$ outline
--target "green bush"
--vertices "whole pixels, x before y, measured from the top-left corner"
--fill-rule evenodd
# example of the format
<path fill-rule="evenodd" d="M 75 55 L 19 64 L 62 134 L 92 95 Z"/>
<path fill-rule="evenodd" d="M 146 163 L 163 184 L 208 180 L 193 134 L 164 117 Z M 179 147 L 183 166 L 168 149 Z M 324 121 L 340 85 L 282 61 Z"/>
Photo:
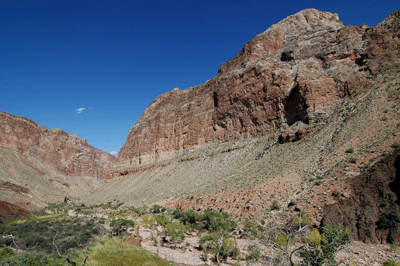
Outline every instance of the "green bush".
<path fill-rule="evenodd" d="M 57 257 L 55 256 L 46 256 L 45 254 L 33 251 L 34 252 L 28 252 L 24 253 L 21 257 L 17 257 L 14 265 L 35 266 L 41 266 L 45 265 L 50 266 L 55 266 L 68 265 L 68 263 L 66 259 Z"/>
<path fill-rule="evenodd" d="M 170 220 L 169 216 L 163 215 L 165 214 L 159 214 L 161 215 L 157 215 L 155 218 L 158 226 L 159 225 L 162 226 L 166 226 L 170 221 Z"/>
<path fill-rule="evenodd" d="M 14 256 L 14 253 L 12 249 L 8 247 L 5 247 L 0 253 L 0 263 L 3 259 L 4 260 L 8 259 Z"/>
<path fill-rule="evenodd" d="M 400 149 L 400 144 L 396 142 L 392 144 L 392 148 L 396 149 Z"/>
<path fill-rule="evenodd" d="M 134 227 L 135 226 L 135 222 L 131 220 L 121 219 L 117 219 L 119 220 L 113 220 L 110 224 L 110 225 L 112 228 L 112 236 L 122 235 L 127 233 L 127 229 L 130 227 Z"/>
<path fill-rule="evenodd" d="M 87 219 L 75 217 L 77 218 L 67 218 L 46 220 L 30 221 L 25 221 L 22 223 L 9 224 L 4 226 L 4 233 L 10 235 L 10 234 L 14 235 L 16 243 L 20 249 L 26 249 L 35 247 L 35 250 L 49 254 L 55 250 L 52 244 L 51 244 L 56 233 L 58 231 L 56 242 L 61 253 L 73 248 L 84 247 L 96 235 L 102 234 L 102 231 L 99 225 L 93 221 Z M 13 242 L 11 238 L 6 238 L 4 244 L 9 245 Z"/>
<path fill-rule="evenodd" d="M 205 257 L 207 257 L 207 252 L 212 251 L 219 266 L 221 258 L 225 258 L 231 255 L 237 255 L 238 251 L 237 246 L 235 241 L 229 238 L 228 234 L 225 232 L 214 232 L 201 238 L 199 242 L 200 247 L 203 249 Z"/>
<path fill-rule="evenodd" d="M 381 215 L 377 223 L 378 227 L 378 229 L 397 229 L 398 223 L 400 222 L 400 218 L 395 208 L 391 208 L 391 209 L 381 214 Z"/>
<path fill-rule="evenodd" d="M 300 256 L 303 260 L 300 265 L 310 265 L 315 266 L 332 265 L 336 265 L 334 254 L 339 250 L 345 246 L 351 243 L 352 235 L 346 228 L 341 228 L 339 224 L 330 224 L 322 227 L 323 234 L 319 234 L 317 230 L 315 234 L 310 234 L 308 238 L 308 245 L 300 252 Z"/>
<path fill-rule="evenodd" d="M 236 222 L 232 220 L 230 220 L 230 217 L 228 213 L 211 211 L 212 210 L 208 209 L 206 210 L 205 210 L 204 214 L 201 220 L 203 224 L 203 226 L 206 230 L 221 231 L 233 231 L 237 226 Z"/>
<path fill-rule="evenodd" d="M 354 149 L 352 148 L 350 148 L 346 150 L 345 153 L 354 153 Z"/>
<path fill-rule="evenodd" d="M 276 202 L 274 202 L 271 207 L 271 210 L 279 210 L 280 208 L 279 204 Z"/>
<path fill-rule="evenodd" d="M 248 260 L 253 263 L 257 262 L 259 260 L 261 253 L 259 248 L 255 245 L 252 245 L 248 247 L 248 251 L 247 260 Z"/>
<path fill-rule="evenodd" d="M 143 207 L 133 208 L 131 209 L 139 215 L 143 215 L 148 213 L 147 207 L 145 206 L 141 206 Z"/>
<path fill-rule="evenodd" d="M 180 221 L 186 225 L 194 225 L 198 222 L 201 221 L 202 217 L 201 215 L 197 213 L 193 210 L 189 210 L 185 212 L 184 212 L 180 218 Z"/>
<path fill-rule="evenodd" d="M 262 227 L 258 224 L 256 222 L 247 220 L 243 223 L 244 227 L 243 230 L 245 233 L 247 235 L 251 237 L 256 237 L 258 236 L 258 232 L 262 230 Z"/>
<path fill-rule="evenodd" d="M 384 261 L 382 265 L 385 266 L 400 266 L 400 263 L 397 262 L 393 260 L 389 259 L 385 261 L 385 263 Z"/>
<path fill-rule="evenodd" d="M 161 213 L 163 208 L 162 206 L 158 205 L 153 205 L 153 206 L 150 210 L 150 212 L 155 213 Z"/>
<path fill-rule="evenodd" d="M 167 236 L 171 237 L 171 241 L 175 244 L 175 247 L 177 243 L 184 240 L 185 238 L 185 233 L 186 229 L 185 225 L 179 222 L 173 222 L 175 223 L 170 223 L 166 225 L 165 232 L 166 236 Z"/>

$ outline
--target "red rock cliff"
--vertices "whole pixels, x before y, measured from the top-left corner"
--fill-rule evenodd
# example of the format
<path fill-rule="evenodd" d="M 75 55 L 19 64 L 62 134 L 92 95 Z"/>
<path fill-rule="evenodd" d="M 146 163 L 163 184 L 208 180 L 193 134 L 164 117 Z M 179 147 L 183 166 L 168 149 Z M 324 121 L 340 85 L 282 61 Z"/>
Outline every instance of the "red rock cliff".
<path fill-rule="evenodd" d="M 31 120 L 20 116 L 16 116 L 0 111 L 0 146 L 21 152 L 23 162 L 27 163 L 40 172 L 41 164 L 55 168 L 62 173 L 67 175 L 86 176 L 105 178 L 112 167 L 116 158 L 112 155 L 108 153 L 90 146 L 85 139 L 82 139 L 73 134 L 69 134 L 59 129 L 52 129 L 48 130 L 43 126 L 38 125 Z"/>
<path fill-rule="evenodd" d="M 309 122 L 316 118 L 329 115 L 331 109 L 344 97 L 355 94 L 370 85 L 370 78 L 378 73 L 389 72 L 400 67 L 398 50 L 399 40 L 399 11 L 395 12 L 380 24 L 374 27 L 362 26 L 344 26 L 336 14 L 307 9 L 289 17 L 274 25 L 247 43 L 236 57 L 221 66 L 216 77 L 202 85 L 183 90 L 175 89 L 160 96 L 148 106 L 137 123 L 129 131 L 127 141 L 119 152 L 118 167 L 123 168 L 168 159 L 191 149 L 195 149 L 216 142 L 227 141 L 245 137 L 258 137 L 285 124 L 290 125 L 298 121 Z"/>

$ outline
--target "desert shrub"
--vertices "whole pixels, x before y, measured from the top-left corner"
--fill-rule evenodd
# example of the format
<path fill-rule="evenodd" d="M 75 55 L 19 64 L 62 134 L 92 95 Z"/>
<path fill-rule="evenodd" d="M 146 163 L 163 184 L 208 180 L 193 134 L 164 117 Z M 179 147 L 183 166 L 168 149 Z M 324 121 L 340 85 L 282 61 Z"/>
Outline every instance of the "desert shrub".
<path fill-rule="evenodd" d="M 30 248 L 35 247 L 35 250 L 49 254 L 53 252 L 54 248 L 52 244 L 53 238 L 57 232 L 57 244 L 60 250 L 65 251 L 73 248 L 82 247 L 89 243 L 91 239 L 93 239 L 94 235 L 100 235 L 102 231 L 99 225 L 86 219 L 76 218 L 64 218 L 62 219 L 43 220 L 35 221 L 26 221 L 23 223 L 17 223 L 6 225 L 4 227 L 5 234 L 12 234 L 15 238 L 15 240 L 19 248 L 24 250 Z M 3 243 L 9 245 L 13 242 L 11 238 L 6 238 L 7 243 Z"/>
<path fill-rule="evenodd" d="M 271 207 L 271 210 L 279 210 L 280 208 L 279 204 L 276 202 L 274 202 Z"/>
<path fill-rule="evenodd" d="M 122 235 L 126 233 L 129 227 L 133 227 L 135 226 L 135 222 L 131 220 L 121 219 L 117 219 L 119 220 L 113 220 L 110 224 L 110 225 L 112 228 L 112 233 L 111 231 L 112 236 Z"/>
<path fill-rule="evenodd" d="M 283 248 L 285 248 L 288 244 L 288 239 L 286 235 L 284 234 L 280 234 L 276 239 L 276 243 Z"/>
<path fill-rule="evenodd" d="M 133 211 L 139 215 L 140 215 L 140 216 L 145 214 L 148 213 L 147 207 L 145 206 L 141 206 L 143 207 L 133 208 L 132 209 Z"/>
<path fill-rule="evenodd" d="M 391 209 L 381 214 L 381 215 L 377 223 L 378 227 L 378 229 L 397 229 L 398 223 L 400 222 L 400 218 L 395 208 L 391 208 Z"/>
<path fill-rule="evenodd" d="M 259 248 L 255 245 L 252 245 L 248 247 L 248 251 L 247 260 L 253 263 L 257 262 L 259 260 L 261 253 Z"/>
<path fill-rule="evenodd" d="M 205 210 L 204 214 L 201 220 L 204 228 L 207 230 L 220 231 L 230 231 L 234 230 L 237 226 L 236 222 L 230 220 L 230 217 L 228 213 L 222 212 L 215 212 L 208 209 L 206 210 Z"/>
<path fill-rule="evenodd" d="M 150 210 L 150 212 L 155 213 L 161 213 L 163 208 L 162 206 L 158 205 L 153 205 L 153 206 Z"/>
<path fill-rule="evenodd" d="M 141 215 L 142 220 L 141 225 L 142 223 L 145 228 L 149 228 L 149 227 L 154 225 L 156 221 L 155 215 L 150 215 L 146 214 L 142 216 Z"/>
<path fill-rule="evenodd" d="M 243 223 L 244 227 L 243 230 L 245 234 L 251 237 L 256 237 L 258 236 L 258 232 L 262 230 L 262 227 L 258 224 L 256 222 L 247 220 Z"/>
<path fill-rule="evenodd" d="M 390 246 L 393 252 L 396 252 L 398 249 L 398 247 L 394 241 L 391 241 L 390 244 Z"/>
<path fill-rule="evenodd" d="M 175 244 L 175 248 L 176 246 L 176 244 L 184 240 L 185 239 L 185 235 L 186 227 L 185 225 L 179 222 L 173 222 L 175 223 L 170 223 L 166 225 L 165 231 L 165 235 L 170 237 L 172 242 Z"/>
<path fill-rule="evenodd" d="M 0 253 L 0 264 L 1 266 L 1 261 L 10 259 L 10 258 L 14 256 L 14 253 L 12 249 L 8 247 L 5 247 Z"/>
<path fill-rule="evenodd" d="M 400 266 L 400 263 L 397 262 L 393 260 L 389 259 L 385 261 L 385 263 L 384 261 L 382 265 L 385 266 Z"/>
<path fill-rule="evenodd" d="M 352 148 L 350 148 L 346 150 L 345 153 L 354 153 L 354 149 Z"/>
<path fill-rule="evenodd" d="M 17 257 L 16 256 L 15 261 L 14 265 L 35 266 L 43 266 L 41 265 L 55 266 L 68 265 L 68 263 L 66 259 L 57 257 L 55 256 L 46 256 L 45 254 L 34 251 L 32 252 L 27 252 L 22 255 L 23 256 Z M 13 261 L 14 259 L 10 260 Z"/>
<path fill-rule="evenodd" d="M 396 142 L 392 144 L 392 148 L 396 149 L 400 149 L 400 144 Z"/>
<path fill-rule="evenodd" d="M 221 232 L 214 232 L 201 238 L 199 242 L 200 247 L 202 248 L 206 258 L 208 251 L 212 251 L 219 266 L 221 259 L 231 255 L 236 255 L 238 252 L 237 246 L 235 241 L 230 238 L 227 233 Z"/>
<path fill-rule="evenodd" d="M 157 215 L 155 218 L 158 225 L 162 226 L 166 226 L 170 221 L 170 220 L 169 216 L 163 215 L 165 214 L 160 214 L 161 215 Z"/>
<path fill-rule="evenodd" d="M 196 224 L 197 222 L 201 221 L 202 217 L 201 215 L 197 213 L 193 210 L 189 210 L 187 211 L 182 213 L 179 219 L 181 222 L 188 226 L 192 226 Z"/>
<path fill-rule="evenodd" d="M 315 231 L 308 236 L 308 245 L 300 252 L 300 256 L 303 260 L 301 264 L 302 265 L 322 266 L 325 265 L 336 265 L 334 254 L 339 250 L 351 243 L 352 235 L 346 228 L 341 228 L 339 224 L 330 224 L 322 227 L 322 235 L 317 231 Z"/>
<path fill-rule="evenodd" d="M 183 215 L 184 212 L 178 209 L 174 209 L 172 212 L 172 215 L 174 219 L 176 219 L 180 220 Z"/>

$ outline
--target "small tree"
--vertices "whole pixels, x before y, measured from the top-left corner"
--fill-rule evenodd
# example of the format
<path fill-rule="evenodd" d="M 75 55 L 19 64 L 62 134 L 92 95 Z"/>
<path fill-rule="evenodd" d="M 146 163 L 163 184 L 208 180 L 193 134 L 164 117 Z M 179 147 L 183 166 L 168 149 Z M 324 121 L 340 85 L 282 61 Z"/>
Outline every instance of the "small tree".
<path fill-rule="evenodd" d="M 233 253 L 237 253 L 237 249 L 235 241 L 229 238 L 229 235 L 225 233 L 221 233 L 215 232 L 210 234 L 203 237 L 199 242 L 200 247 L 202 247 L 205 252 L 205 257 L 207 260 L 207 254 L 208 250 L 212 251 L 215 256 L 215 259 L 217 262 L 219 266 L 221 262 L 221 257 L 226 257 Z"/>
<path fill-rule="evenodd" d="M 250 263 L 254 263 L 258 261 L 260 256 L 261 255 L 260 250 L 256 245 L 252 245 L 248 247 L 248 251 L 247 260 L 251 261 L 250 262 Z"/>
<path fill-rule="evenodd" d="M 230 220 L 230 217 L 228 213 L 222 212 L 217 212 L 207 209 L 205 211 L 201 221 L 202 221 L 204 228 L 208 230 L 219 231 L 230 231 L 234 230 L 237 226 L 236 222 Z"/>
<path fill-rule="evenodd" d="M 171 241 L 175 244 L 175 249 L 177 243 L 184 240 L 185 238 L 185 234 L 184 234 L 186 229 L 185 225 L 179 222 L 173 222 L 175 223 L 170 223 L 166 225 L 165 232 L 166 236 L 167 236 L 171 237 Z"/>
<path fill-rule="evenodd" d="M 159 214 L 161 215 L 157 215 L 155 218 L 158 226 L 159 225 L 162 226 L 166 226 L 170 221 L 170 220 L 169 216 L 163 215 L 165 214 Z"/>
<path fill-rule="evenodd" d="M 121 235 L 126 233 L 129 227 L 135 228 L 134 227 L 135 225 L 134 221 L 130 220 L 123 219 L 119 219 L 117 220 L 113 220 L 110 224 L 110 225 L 112 228 L 112 233 L 111 231 L 112 236 L 114 236 Z"/>
<path fill-rule="evenodd" d="M 243 223 L 244 227 L 243 230 L 245 235 L 249 236 L 250 238 L 254 238 L 258 236 L 258 232 L 262 230 L 262 227 L 258 224 L 256 222 L 247 220 Z"/>
<path fill-rule="evenodd" d="M 304 260 L 300 265 L 309 266 L 337 265 L 334 256 L 335 253 L 343 248 L 347 245 L 351 243 L 352 235 L 346 228 L 341 228 L 339 224 L 330 224 L 322 227 L 322 235 L 317 231 L 313 231 L 307 238 L 308 244 L 300 253 L 300 257 Z"/>
<path fill-rule="evenodd" d="M 293 240 L 296 235 L 304 238 L 309 232 L 308 227 L 312 222 L 305 214 L 301 213 L 294 217 L 285 224 L 280 224 L 276 221 L 279 225 L 275 227 L 270 228 L 268 236 L 273 248 L 278 251 L 279 255 L 276 259 L 276 265 L 286 265 L 290 264 L 293 265 L 291 258 L 292 256 L 298 249 L 292 250 L 292 244 Z"/>

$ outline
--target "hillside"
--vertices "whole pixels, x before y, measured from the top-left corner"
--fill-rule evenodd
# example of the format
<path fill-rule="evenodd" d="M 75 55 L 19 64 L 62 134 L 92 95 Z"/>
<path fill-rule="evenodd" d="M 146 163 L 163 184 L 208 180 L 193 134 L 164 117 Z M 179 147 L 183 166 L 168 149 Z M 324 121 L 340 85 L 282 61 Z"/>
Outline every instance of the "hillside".
<path fill-rule="evenodd" d="M 17 205 L 28 210 L 37 210 L 45 206 L 49 203 L 63 201 L 66 196 L 72 199 L 78 199 L 103 184 L 109 169 L 113 166 L 114 156 L 91 146 L 84 140 L 75 135 L 66 133 L 60 129 L 53 129 L 49 130 L 24 117 L 16 116 L 0 111 L 0 200 Z"/>
<path fill-rule="evenodd" d="M 121 150 L 116 164 L 107 183 L 86 198 L 87 204 L 118 200 L 128 205 L 147 204 L 156 202 L 183 209 L 203 210 L 207 208 L 226 211 L 238 219 L 271 219 L 286 212 L 305 211 L 317 225 L 338 212 L 334 207 L 344 201 L 353 206 L 359 206 L 366 203 L 375 206 L 369 224 L 368 241 L 384 241 L 389 232 L 382 233 L 376 223 L 385 209 L 378 206 L 377 197 L 360 201 L 358 184 L 363 187 L 372 186 L 362 182 L 367 172 L 382 164 L 390 168 L 382 187 L 390 203 L 396 203 L 396 192 L 389 184 L 396 178 L 393 163 L 393 143 L 400 143 L 400 75 L 399 40 L 400 11 L 395 12 L 377 26 L 344 26 L 335 14 L 308 9 L 291 16 L 274 25 L 247 43 L 239 54 L 221 67 L 218 76 L 202 85 L 184 90 L 175 89 L 158 97 L 145 111 L 140 120 L 129 130 L 127 142 Z M 357 238 L 365 239 L 365 232 L 358 232 L 359 220 L 348 222 L 344 218 L 340 221 L 353 230 Z M 273 202 L 283 208 L 278 213 L 270 211 Z"/>
<path fill-rule="evenodd" d="M 357 239 L 367 242 L 384 242 L 394 239 L 400 244 L 399 233 L 380 225 L 380 216 L 398 211 L 398 160 L 400 139 L 400 11 L 396 11 L 377 26 L 344 26 L 337 14 L 308 9 L 282 20 L 248 42 L 237 56 L 221 66 L 216 77 L 202 85 L 183 90 L 177 88 L 160 96 L 148 106 L 137 123 L 128 132 L 127 140 L 114 164 L 115 157 L 89 146 L 86 141 L 57 129 L 48 130 L 28 119 L 0 112 L 0 155 L 1 200 L 32 210 L 51 202 L 61 201 L 66 196 L 86 205 L 121 201 L 126 205 L 150 205 L 154 203 L 183 210 L 192 209 L 199 211 L 207 209 L 228 212 L 235 220 L 242 221 L 249 219 L 271 221 L 278 218 L 283 220 L 295 213 L 305 212 L 317 227 L 327 221 L 338 222 L 350 229 Z"/>
<path fill-rule="evenodd" d="M 174 157 L 211 144 L 263 136 L 283 127 L 290 126 L 298 122 L 310 123 L 330 116 L 332 109 L 350 97 L 363 92 L 373 86 L 376 75 L 396 71 L 399 65 L 398 54 L 398 39 L 397 18 L 376 27 L 359 26 L 344 26 L 336 14 L 307 9 L 289 17 L 274 25 L 247 43 L 236 57 L 221 66 L 217 76 L 202 85 L 183 90 L 177 88 L 160 96 L 148 106 L 137 123 L 129 131 L 127 141 L 120 151 L 117 166 L 127 168 L 166 160 Z"/>

